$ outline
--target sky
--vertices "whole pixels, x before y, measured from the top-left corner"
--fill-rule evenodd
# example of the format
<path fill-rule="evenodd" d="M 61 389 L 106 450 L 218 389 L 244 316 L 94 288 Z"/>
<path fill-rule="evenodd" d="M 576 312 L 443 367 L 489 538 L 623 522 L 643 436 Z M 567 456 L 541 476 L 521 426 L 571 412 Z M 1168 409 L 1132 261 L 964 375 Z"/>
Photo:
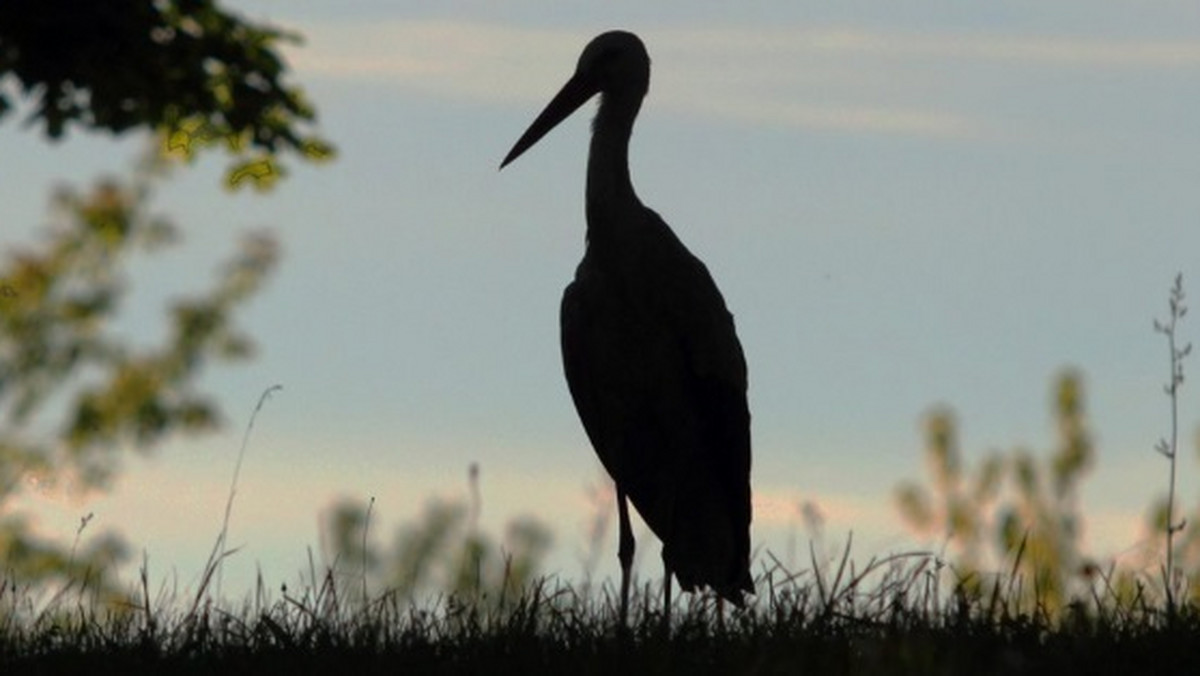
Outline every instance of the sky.
<path fill-rule="evenodd" d="M 749 9 L 724 3 L 542 3 L 244 0 L 225 6 L 300 32 L 305 45 L 286 49 L 293 75 L 319 110 L 319 132 L 339 147 L 334 164 L 300 166 L 270 195 L 226 193 L 219 184 L 226 158 L 214 155 L 178 171 L 158 188 L 153 204 L 186 231 L 185 244 L 131 270 L 134 293 L 120 320 L 131 338 L 155 337 L 168 299 L 206 285 L 241 233 L 266 225 L 283 244 L 282 266 L 241 318 L 260 348 L 251 364 L 210 369 L 202 381 L 228 413 L 225 431 L 129 458 L 112 494 L 80 496 L 63 487 L 33 491 L 25 502 L 40 533 L 70 541 L 87 512 L 91 531 L 119 529 L 148 561 L 151 575 L 193 586 L 216 537 L 243 431 L 262 391 L 282 384 L 258 415 L 239 479 L 229 540 L 242 548 L 224 564 L 229 590 L 246 589 L 260 569 L 267 581 L 294 581 L 319 547 L 319 514 L 338 498 L 374 499 L 380 542 L 434 496 L 463 497 L 470 463 L 482 467 L 483 526 L 497 533 L 517 515 L 537 515 L 556 532 L 548 572 L 578 577 L 591 506 L 587 490 L 604 476 L 577 420 L 561 371 L 557 323 L 559 297 L 583 252 L 583 187 L 590 105 L 500 173 L 498 161 L 568 76 L 589 38 L 617 26 L 640 34 L 652 58 L 651 86 L 631 146 L 632 176 L 639 194 L 709 267 L 734 315 L 749 364 L 753 431 L 754 545 L 791 561 L 804 502 L 818 504 L 831 541 L 854 533 L 856 558 L 931 546 L 907 533 L 893 503 L 898 482 L 925 479 L 921 421 L 938 406 L 954 410 L 966 460 L 1023 447 L 1044 455 L 1053 447 L 1052 382 L 1067 367 L 1082 373 L 1098 460 L 1083 486 L 1087 547 L 1098 555 L 1124 557 L 1147 542 L 1139 525 L 1150 502 L 1166 489 L 1167 464 L 1151 449 L 1168 430 L 1167 349 L 1150 322 L 1166 315 L 1167 289 L 1178 272 L 1189 289 L 1200 273 L 1200 6 L 1191 0 L 1016 2 L 760 2 Z M 52 187 L 128 170 L 146 139 L 79 133 L 55 145 L 11 115 L 0 128 L 0 198 L 4 249 L 35 241 Z M 1195 447 L 1200 398 L 1187 382 L 1181 392 L 1183 505 L 1200 502 Z M 657 576 L 658 544 L 639 526 L 640 570 Z M 610 532 L 604 571 L 615 571 L 615 533 Z M 1182 338 L 1199 335 L 1187 317 Z"/>

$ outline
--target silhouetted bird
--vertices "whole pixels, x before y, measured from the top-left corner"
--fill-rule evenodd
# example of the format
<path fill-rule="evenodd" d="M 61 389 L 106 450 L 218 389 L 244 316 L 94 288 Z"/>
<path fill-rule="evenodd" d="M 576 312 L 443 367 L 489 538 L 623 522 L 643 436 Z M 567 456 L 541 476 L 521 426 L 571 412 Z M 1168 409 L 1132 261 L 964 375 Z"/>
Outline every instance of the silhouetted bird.
<path fill-rule="evenodd" d="M 749 568 L 751 506 L 749 413 L 747 403 L 747 369 L 730 312 L 704 264 L 689 252 L 659 215 L 642 204 L 631 185 L 627 154 L 633 124 L 649 85 L 649 58 L 641 40 L 630 32 L 614 31 L 601 34 L 586 45 L 573 75 L 512 148 L 500 166 L 505 167 L 596 93 L 601 94 L 589 152 L 586 189 L 587 248 L 572 283 L 566 288 L 561 305 L 561 341 L 567 382 L 587 435 L 615 484 L 619 511 L 622 621 L 627 617 L 629 576 L 634 547 L 626 500 L 627 496 L 663 545 L 665 609 L 669 609 L 672 573 L 685 591 L 705 586 L 740 606 L 745 592 L 754 593 Z"/>

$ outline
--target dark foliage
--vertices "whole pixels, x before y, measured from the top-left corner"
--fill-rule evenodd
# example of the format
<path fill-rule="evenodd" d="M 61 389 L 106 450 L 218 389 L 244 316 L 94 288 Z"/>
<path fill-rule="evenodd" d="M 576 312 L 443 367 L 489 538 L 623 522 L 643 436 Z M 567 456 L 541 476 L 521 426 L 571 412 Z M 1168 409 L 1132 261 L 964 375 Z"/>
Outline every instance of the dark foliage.
<path fill-rule="evenodd" d="M 288 70 L 277 49 L 282 41 L 299 42 L 299 37 L 270 26 L 254 23 L 220 8 L 215 0 L 125 0 L 121 2 L 100 2 L 93 0 L 5 0 L 0 3 L 0 84 L 15 80 L 16 87 L 0 88 L 0 119 L 13 111 L 12 90 L 32 101 L 34 108 L 27 122 L 41 125 L 50 139 L 62 138 L 71 125 L 118 134 L 134 129 L 152 129 L 165 133 L 169 152 L 190 158 L 194 146 L 206 146 L 219 139 L 237 156 L 252 150 L 255 156 L 231 169 L 230 185 L 238 185 L 238 172 L 275 175 L 280 167 L 266 162 L 282 151 L 295 151 L 312 160 L 327 157 L 333 151 L 326 141 L 300 130 L 316 116 L 300 89 L 283 81 Z"/>

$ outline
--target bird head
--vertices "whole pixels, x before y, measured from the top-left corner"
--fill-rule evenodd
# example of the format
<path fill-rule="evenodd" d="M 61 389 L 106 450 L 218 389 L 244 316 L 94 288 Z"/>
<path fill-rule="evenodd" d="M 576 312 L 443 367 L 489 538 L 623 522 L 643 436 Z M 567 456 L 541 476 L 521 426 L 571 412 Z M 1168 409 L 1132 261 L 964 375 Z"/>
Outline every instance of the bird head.
<path fill-rule="evenodd" d="M 593 39 L 585 48 L 579 59 L 575 72 L 518 140 L 500 165 L 501 169 L 513 161 L 598 92 L 607 97 L 635 97 L 639 102 L 648 89 L 650 61 L 644 45 L 635 34 L 619 30 L 604 33 Z"/>

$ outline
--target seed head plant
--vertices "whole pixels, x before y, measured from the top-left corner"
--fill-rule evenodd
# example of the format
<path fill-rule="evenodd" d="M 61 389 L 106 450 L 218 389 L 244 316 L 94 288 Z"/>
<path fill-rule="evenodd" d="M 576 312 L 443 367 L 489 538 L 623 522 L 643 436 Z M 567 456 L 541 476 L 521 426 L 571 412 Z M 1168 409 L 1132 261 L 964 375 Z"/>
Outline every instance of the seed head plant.
<path fill-rule="evenodd" d="M 1170 417 L 1169 436 L 1158 441 L 1154 449 L 1167 460 L 1169 467 L 1167 501 L 1161 516 L 1156 515 L 1155 522 L 1161 522 L 1161 528 L 1165 536 L 1165 561 L 1163 565 L 1163 585 L 1169 613 L 1174 614 L 1180 582 L 1175 560 L 1175 536 L 1184 530 L 1187 524 L 1186 520 L 1175 521 L 1175 511 L 1178 435 L 1178 420 L 1179 390 L 1184 382 L 1183 360 L 1191 353 L 1191 343 L 1184 343 L 1181 347 L 1177 335 L 1178 322 L 1187 314 L 1187 309 L 1183 302 L 1185 297 L 1181 273 L 1176 275 L 1168 300 L 1169 314 L 1165 321 L 1154 320 L 1153 326 L 1155 331 L 1165 336 L 1169 352 L 1170 376 L 1163 389 L 1170 401 Z"/>

